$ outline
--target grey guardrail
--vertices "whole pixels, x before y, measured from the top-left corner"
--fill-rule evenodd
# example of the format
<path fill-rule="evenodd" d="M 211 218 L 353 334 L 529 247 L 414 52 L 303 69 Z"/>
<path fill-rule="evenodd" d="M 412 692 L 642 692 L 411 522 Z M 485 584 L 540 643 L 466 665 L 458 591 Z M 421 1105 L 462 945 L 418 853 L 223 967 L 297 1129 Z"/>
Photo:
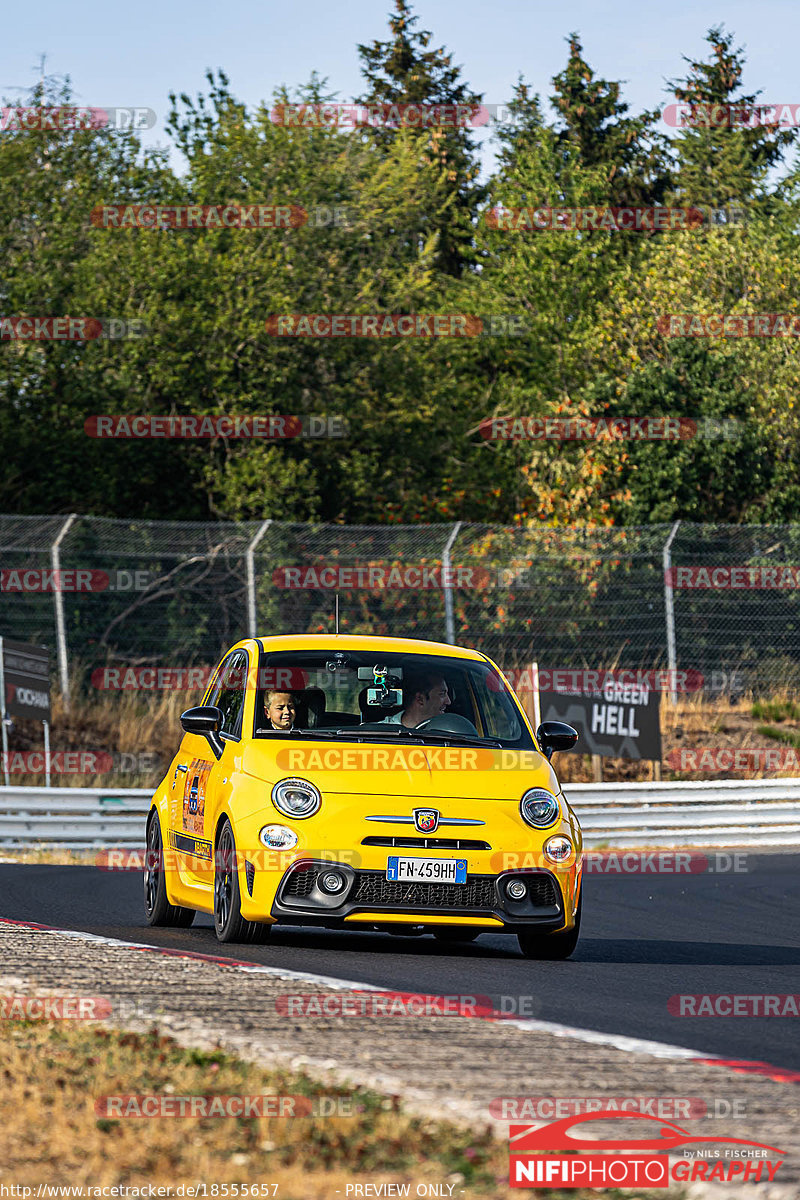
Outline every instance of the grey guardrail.
<path fill-rule="evenodd" d="M 800 846 L 800 778 L 759 780 L 731 780 L 588 784 L 567 783 L 563 790 L 580 819 L 587 847 L 607 844 L 614 847 L 639 846 Z"/>
<path fill-rule="evenodd" d="M 111 847 L 144 848 L 145 820 L 153 794 L 153 789 L 94 789 L 84 788 L 0 787 L 0 847 L 33 848 L 38 846 L 65 847 L 77 849 Z"/>
<path fill-rule="evenodd" d="M 580 819 L 586 846 L 786 846 L 800 846 L 800 778 L 695 782 L 565 784 L 564 791 Z M 148 789 L 111 789 L 0 787 L 0 847 L 142 848 L 144 844 L 144 821 L 153 793 Z"/>

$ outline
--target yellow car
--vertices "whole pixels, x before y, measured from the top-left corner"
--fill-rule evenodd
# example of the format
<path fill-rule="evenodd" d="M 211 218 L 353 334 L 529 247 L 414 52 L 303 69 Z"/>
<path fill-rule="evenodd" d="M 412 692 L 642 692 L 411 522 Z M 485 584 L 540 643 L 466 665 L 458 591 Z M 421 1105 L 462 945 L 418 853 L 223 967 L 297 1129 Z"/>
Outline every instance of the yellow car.
<path fill-rule="evenodd" d="M 544 723 L 535 734 L 518 699 L 495 664 L 478 651 L 428 641 L 338 634 L 283 636 L 239 641 L 221 661 L 200 706 L 182 713 L 183 742 L 154 796 L 148 819 L 144 887 L 148 924 L 190 926 L 196 911 L 212 914 L 220 942 L 265 941 L 274 923 L 432 934 L 446 941 L 467 942 L 486 932 L 515 934 L 524 955 L 533 958 L 566 958 L 576 947 L 581 919 L 581 831 L 549 761 L 553 752 L 574 746 L 576 730 L 557 722 Z"/>

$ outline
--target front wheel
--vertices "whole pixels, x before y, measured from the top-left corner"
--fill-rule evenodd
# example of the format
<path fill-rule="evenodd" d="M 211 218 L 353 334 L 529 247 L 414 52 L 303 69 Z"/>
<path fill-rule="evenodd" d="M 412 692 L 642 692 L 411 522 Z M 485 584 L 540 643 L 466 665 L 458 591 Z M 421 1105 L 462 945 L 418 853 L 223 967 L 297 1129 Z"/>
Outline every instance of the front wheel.
<path fill-rule="evenodd" d="M 195 910 L 171 904 L 167 898 L 163 845 L 158 814 L 153 809 L 148 820 L 146 843 L 147 847 L 143 881 L 145 914 L 149 926 L 169 926 L 187 928 L 194 922 Z"/>
<path fill-rule="evenodd" d="M 582 904 L 582 887 L 572 930 L 546 934 L 542 934 L 530 929 L 521 930 L 517 935 L 520 949 L 526 958 L 542 960 L 561 960 L 569 958 L 576 948 L 580 931 Z"/>
<path fill-rule="evenodd" d="M 250 921 L 242 917 L 236 850 L 232 827 L 226 819 L 220 830 L 215 853 L 214 904 L 214 921 L 217 938 L 221 943 L 238 942 L 261 943 L 268 941 L 271 931 L 271 925 Z"/>

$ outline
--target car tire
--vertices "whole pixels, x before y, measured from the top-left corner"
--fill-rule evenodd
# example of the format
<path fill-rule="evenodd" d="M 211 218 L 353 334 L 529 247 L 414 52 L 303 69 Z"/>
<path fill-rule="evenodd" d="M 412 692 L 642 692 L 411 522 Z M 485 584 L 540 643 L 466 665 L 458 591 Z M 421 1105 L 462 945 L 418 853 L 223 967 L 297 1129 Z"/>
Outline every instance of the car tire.
<path fill-rule="evenodd" d="M 271 925 L 247 920 L 241 916 L 241 898 L 236 860 L 236 850 L 233 832 L 230 822 L 226 818 L 220 827 L 215 850 L 214 893 L 214 924 L 218 940 L 223 943 L 247 943 L 256 944 L 268 941 L 271 933 Z"/>
<path fill-rule="evenodd" d="M 519 930 L 517 936 L 521 952 L 526 958 L 542 960 L 563 960 L 569 958 L 576 948 L 580 932 L 582 905 L 582 890 L 581 888 L 573 929 L 547 934 L 541 934 L 532 929 Z"/>
<path fill-rule="evenodd" d="M 450 944 L 464 944 L 472 942 L 481 934 L 482 930 L 466 927 L 447 926 L 433 930 L 433 936 L 438 940 Z"/>
<path fill-rule="evenodd" d="M 157 812 L 153 809 L 148 820 L 146 842 L 147 850 L 143 878 L 145 916 L 149 926 L 167 926 L 187 928 L 193 924 L 196 910 L 171 904 L 167 896 L 163 854 L 163 841 Z"/>

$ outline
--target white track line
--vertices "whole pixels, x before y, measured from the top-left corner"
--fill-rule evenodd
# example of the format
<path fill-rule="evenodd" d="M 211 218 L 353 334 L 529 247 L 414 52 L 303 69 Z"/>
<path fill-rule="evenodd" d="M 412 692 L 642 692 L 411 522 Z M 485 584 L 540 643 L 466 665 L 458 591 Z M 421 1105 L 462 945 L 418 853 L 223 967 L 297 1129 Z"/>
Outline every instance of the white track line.
<path fill-rule="evenodd" d="M 393 988 L 383 988 L 358 981 L 340 979 L 314 973 L 229 959 L 203 953 L 123 940 L 85 932 L 31 924 L 28 928 L 59 935 L 77 940 L 117 947 L 130 948 L 163 954 L 170 957 L 181 957 L 210 962 L 244 973 L 259 974 L 311 983 L 337 990 L 371 991 L 400 996 L 408 994 Z M 498 1023 L 533 1032 L 540 1032 L 563 1038 L 570 1038 L 587 1043 L 608 1046 L 626 1053 L 638 1053 L 662 1059 L 731 1061 L 720 1055 L 674 1045 L 617 1034 L 609 1034 L 553 1022 L 531 1019 L 502 1018 Z M 13 922 L 13 926 L 25 928 L 25 922 Z"/>

